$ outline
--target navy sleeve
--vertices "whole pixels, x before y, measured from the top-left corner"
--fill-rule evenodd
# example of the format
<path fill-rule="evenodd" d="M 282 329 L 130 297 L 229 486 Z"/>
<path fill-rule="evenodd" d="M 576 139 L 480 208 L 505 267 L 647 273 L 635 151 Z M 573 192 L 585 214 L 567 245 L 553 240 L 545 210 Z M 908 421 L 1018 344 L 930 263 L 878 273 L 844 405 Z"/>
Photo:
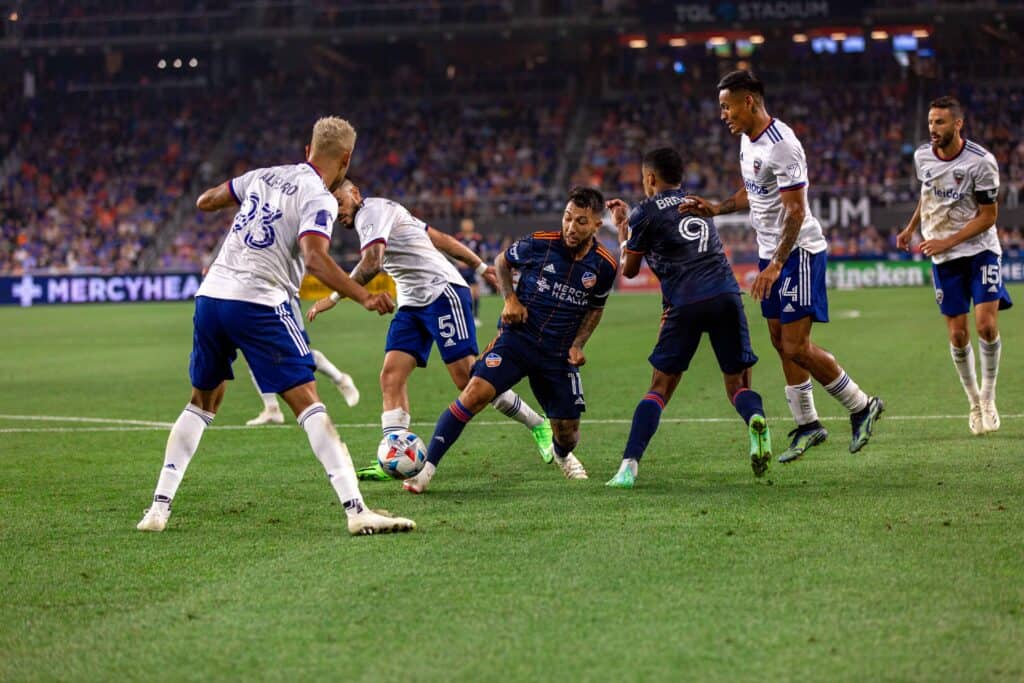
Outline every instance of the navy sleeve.
<path fill-rule="evenodd" d="M 518 241 L 509 247 L 505 252 L 505 258 L 510 265 L 516 268 L 520 268 L 530 264 L 534 256 L 534 240 L 529 236 Z"/>
<path fill-rule="evenodd" d="M 649 250 L 650 244 L 650 237 L 648 229 L 650 222 L 642 208 L 643 207 L 637 206 L 631 212 L 629 216 L 629 235 L 625 249 L 629 252 L 635 253 L 644 254 Z"/>

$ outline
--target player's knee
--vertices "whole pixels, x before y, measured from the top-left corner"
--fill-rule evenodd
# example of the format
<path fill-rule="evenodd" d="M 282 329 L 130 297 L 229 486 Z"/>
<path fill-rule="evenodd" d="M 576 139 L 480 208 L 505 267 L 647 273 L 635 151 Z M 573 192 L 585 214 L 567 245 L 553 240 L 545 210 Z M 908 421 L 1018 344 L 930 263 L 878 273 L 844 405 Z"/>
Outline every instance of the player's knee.
<path fill-rule="evenodd" d="M 804 339 L 794 340 L 783 339 L 781 345 L 780 351 L 784 358 L 802 367 L 808 361 L 809 349 L 809 345 L 808 340 Z"/>
<path fill-rule="evenodd" d="M 998 328 L 994 320 L 990 319 L 977 321 L 977 332 L 980 338 L 988 342 L 991 342 L 995 340 L 999 333 Z"/>
<path fill-rule="evenodd" d="M 472 378 L 460 394 L 459 400 L 462 405 L 474 415 L 485 409 L 495 397 L 495 391 L 492 385 L 486 382 L 480 381 L 473 381 L 477 378 Z"/>
<path fill-rule="evenodd" d="M 380 384 L 382 391 L 386 392 L 395 390 L 400 388 L 405 380 L 403 374 L 399 369 L 385 365 L 382 369 L 380 375 Z"/>
<path fill-rule="evenodd" d="M 967 328 L 955 328 L 950 330 L 949 335 L 950 343 L 957 348 L 964 348 L 970 341 L 970 337 Z M 978 334 L 981 334 L 980 329 Z"/>

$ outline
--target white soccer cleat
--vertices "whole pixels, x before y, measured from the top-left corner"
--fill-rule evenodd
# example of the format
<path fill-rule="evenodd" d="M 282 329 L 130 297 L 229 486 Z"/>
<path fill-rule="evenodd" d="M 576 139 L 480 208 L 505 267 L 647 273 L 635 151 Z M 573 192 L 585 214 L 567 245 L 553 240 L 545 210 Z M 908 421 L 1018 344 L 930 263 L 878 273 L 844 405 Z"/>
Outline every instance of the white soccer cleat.
<path fill-rule="evenodd" d="M 982 409 L 980 405 L 976 405 L 971 407 L 969 414 L 969 424 L 970 430 L 973 435 L 979 435 L 983 434 L 987 431 L 984 425 Z"/>
<path fill-rule="evenodd" d="M 587 480 L 589 477 L 583 465 L 571 451 L 565 458 L 560 458 L 556 455 L 554 459 L 561 469 L 567 479 L 572 480 Z"/>
<path fill-rule="evenodd" d="M 353 407 L 357 405 L 360 399 L 360 393 L 350 375 L 341 372 L 341 377 L 338 381 L 334 383 L 337 388 L 342 395 L 348 407 Z"/>
<path fill-rule="evenodd" d="M 980 405 L 981 417 L 981 422 L 985 432 L 993 432 L 999 430 L 1001 423 L 1000 417 L 997 409 L 994 400 L 988 401 L 983 400 Z"/>
<path fill-rule="evenodd" d="M 279 408 L 275 410 L 271 410 L 265 409 L 256 417 L 247 421 L 246 426 L 255 426 L 269 424 L 284 424 L 284 416 L 281 410 Z"/>
<path fill-rule="evenodd" d="M 348 530 L 351 535 L 367 535 L 413 531 L 417 527 L 413 520 L 405 518 L 392 516 L 365 508 L 362 512 L 348 517 Z"/>
<path fill-rule="evenodd" d="M 169 511 L 165 513 L 154 508 L 145 510 L 143 519 L 137 525 L 137 529 L 141 531 L 147 531 L 160 532 L 165 529 L 170 515 Z"/>

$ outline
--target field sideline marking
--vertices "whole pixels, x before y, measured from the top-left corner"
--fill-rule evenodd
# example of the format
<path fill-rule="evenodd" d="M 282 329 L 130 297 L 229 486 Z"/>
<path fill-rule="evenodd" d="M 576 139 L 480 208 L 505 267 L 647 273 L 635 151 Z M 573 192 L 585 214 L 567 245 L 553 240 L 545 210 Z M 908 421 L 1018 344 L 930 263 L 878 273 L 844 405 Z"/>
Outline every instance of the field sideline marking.
<path fill-rule="evenodd" d="M 24 427 L 0 428 L 0 433 L 40 433 L 161 431 L 171 429 L 172 423 L 150 421 L 64 416 L 18 415 L 0 414 L 0 420 L 14 420 L 96 423 L 111 425 L 92 427 Z M 680 424 L 723 423 L 736 422 L 739 417 L 712 417 L 708 418 L 663 418 L 660 423 Z M 886 415 L 885 421 L 927 421 L 931 420 L 964 419 L 964 415 Z M 513 419 L 500 420 L 475 420 L 473 424 L 492 427 L 519 425 Z M 632 419 L 583 419 L 582 424 L 631 424 Z M 366 423 L 335 423 L 335 427 L 346 429 L 379 428 L 379 422 Z M 221 431 L 258 429 L 244 425 L 212 425 L 209 429 Z M 818 419 L 830 422 L 847 420 L 849 416 L 825 416 Z M 1000 416 L 1004 419 L 1024 419 L 1024 414 L 1009 414 Z M 287 421 L 284 425 L 264 425 L 270 428 L 280 428 L 297 426 Z M 434 422 L 412 422 L 411 426 L 434 426 Z"/>

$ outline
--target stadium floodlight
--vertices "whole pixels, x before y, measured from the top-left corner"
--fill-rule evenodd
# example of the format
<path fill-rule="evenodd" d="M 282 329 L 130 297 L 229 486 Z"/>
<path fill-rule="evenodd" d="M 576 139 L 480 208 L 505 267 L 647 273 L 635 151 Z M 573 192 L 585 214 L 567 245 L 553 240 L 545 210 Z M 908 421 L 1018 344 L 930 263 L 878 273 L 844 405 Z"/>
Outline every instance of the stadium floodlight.
<path fill-rule="evenodd" d="M 727 39 L 723 36 L 712 36 L 708 41 L 708 45 L 717 47 L 727 44 Z"/>
<path fill-rule="evenodd" d="M 164 59 L 160 59 L 157 64 L 157 68 L 160 69 L 165 69 L 167 66 L 167 61 Z"/>
<path fill-rule="evenodd" d="M 873 30 L 870 35 L 873 40 L 884 40 L 888 39 L 889 35 L 887 31 L 881 30 Z"/>
<path fill-rule="evenodd" d="M 638 38 L 634 39 L 630 39 L 628 42 L 628 47 L 635 49 L 642 49 L 647 48 L 648 44 L 647 40 L 642 38 Z"/>
<path fill-rule="evenodd" d="M 792 38 L 793 42 L 798 43 L 804 43 L 808 42 L 808 36 L 803 33 L 795 33 Z"/>
<path fill-rule="evenodd" d="M 687 40 L 684 38 L 671 38 L 668 42 L 669 46 L 676 47 L 685 47 L 687 44 Z"/>
<path fill-rule="evenodd" d="M 914 29 L 911 34 L 915 38 L 928 38 L 930 34 L 927 29 Z"/>
<path fill-rule="evenodd" d="M 830 38 L 834 41 L 843 41 L 847 39 L 847 34 L 843 32 L 835 32 L 830 35 Z"/>
<path fill-rule="evenodd" d="M 194 57 L 189 60 L 188 66 L 192 68 L 196 68 L 197 67 L 199 62 L 197 58 Z"/>
<path fill-rule="evenodd" d="M 176 58 L 173 62 L 172 66 L 176 69 L 180 69 L 182 66 L 182 61 L 180 58 Z"/>
<path fill-rule="evenodd" d="M 17 11 L 12 11 L 9 15 L 8 19 L 12 22 L 17 22 L 19 19 L 19 15 Z"/>
<path fill-rule="evenodd" d="M 756 45 L 760 45 L 765 43 L 765 36 L 758 34 L 749 36 L 749 43 Z"/>

